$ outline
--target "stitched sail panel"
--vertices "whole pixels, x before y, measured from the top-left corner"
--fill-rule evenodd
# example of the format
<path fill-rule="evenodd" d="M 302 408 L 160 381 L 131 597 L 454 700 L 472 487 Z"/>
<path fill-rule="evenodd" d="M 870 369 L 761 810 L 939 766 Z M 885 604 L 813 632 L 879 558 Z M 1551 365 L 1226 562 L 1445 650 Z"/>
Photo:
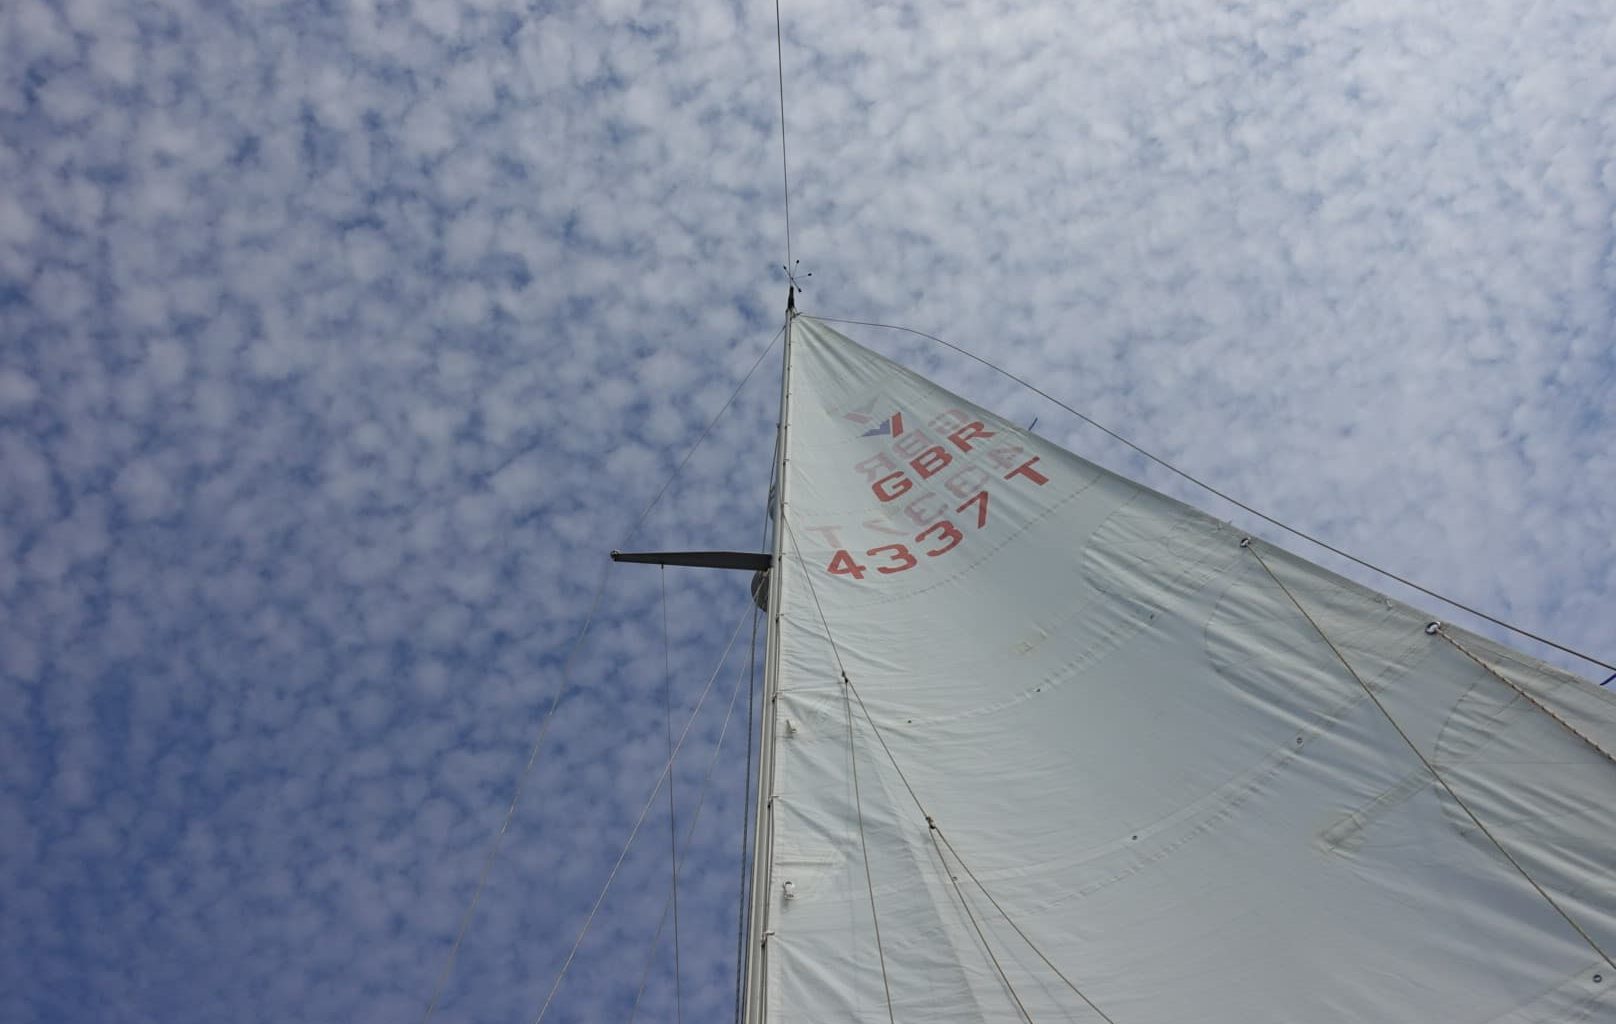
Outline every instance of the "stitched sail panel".
<path fill-rule="evenodd" d="M 1530 1020 L 1548 1004 L 1616 1015 L 1616 975 L 1600 952 L 1616 949 L 1616 765 L 1598 749 L 1616 750 L 1616 700 L 1598 688 L 1449 626 L 1476 661 L 1424 628 L 1430 617 L 1279 551 L 1027 433 L 803 316 L 793 326 L 775 766 L 765 968 L 768 1021 L 888 1020 L 936 1021 L 1113 1019 L 1121 1024 Z"/>

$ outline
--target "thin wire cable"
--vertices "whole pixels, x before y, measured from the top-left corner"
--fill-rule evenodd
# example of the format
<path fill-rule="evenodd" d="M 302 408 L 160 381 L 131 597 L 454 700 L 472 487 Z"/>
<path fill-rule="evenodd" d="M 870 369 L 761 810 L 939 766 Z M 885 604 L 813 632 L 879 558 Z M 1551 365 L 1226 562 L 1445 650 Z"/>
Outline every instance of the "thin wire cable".
<path fill-rule="evenodd" d="M 723 405 L 711 419 L 671 474 L 636 521 L 634 526 L 619 544 L 620 548 L 626 546 L 639 529 L 717 423 L 731 405 L 784 332 L 784 325 L 775 332 L 768 345 L 759 354 Z"/>
<path fill-rule="evenodd" d="M 670 769 L 667 786 L 669 811 L 670 889 L 673 923 L 674 979 L 676 1005 L 676 1022 L 682 1024 L 682 996 L 678 894 L 678 851 L 675 800 L 676 771 Z M 665 722 L 670 765 L 675 765 L 673 748 L 672 717 L 671 645 L 669 633 L 666 582 L 666 566 L 662 565 L 659 573 L 661 596 L 664 649 L 665 702 Z"/>
<path fill-rule="evenodd" d="M 1431 775 L 1476 826 L 1530 885 L 1611 968 L 1616 970 L 1616 962 L 1570 914 L 1548 893 L 1479 818 L 1467 803 L 1428 759 L 1395 719 L 1370 686 L 1365 682 L 1322 628 L 1268 564 L 1254 544 L 1246 546 L 1265 571 L 1329 648 L 1338 660 L 1369 697 L 1399 736 Z"/>
<path fill-rule="evenodd" d="M 543 718 L 501 823 L 486 852 L 473 893 L 461 918 L 456 935 L 435 983 L 431 997 L 422 1018 L 422 1024 L 430 1020 L 440 1000 L 489 877 L 544 742 L 555 711 L 565 691 L 571 666 L 588 633 L 605 591 L 610 562 L 603 569 L 587 614 L 579 633 L 562 664 L 559 683 Z"/>
<path fill-rule="evenodd" d="M 664 766 L 604 884 L 576 937 L 533 1023 L 538 1024 L 542 1021 L 553 1001 L 575 956 L 645 820 L 673 766 L 673 756 Z M 727 645 L 674 747 L 675 756 L 687 738 L 746 620 L 744 616 L 738 620 Z"/>
<path fill-rule="evenodd" d="M 1441 626 L 1437 625 L 1435 633 L 1463 654 L 1486 672 L 1503 683 L 1537 709 L 1607 760 L 1616 763 L 1616 758 L 1591 737 L 1580 731 L 1564 718 L 1507 677 L 1482 660 L 1454 638 Z"/>
<path fill-rule="evenodd" d="M 779 86 L 779 100 L 781 135 L 783 193 L 785 219 L 786 265 L 788 279 L 793 272 L 790 213 L 789 208 L 789 182 L 786 137 L 786 124 L 783 73 L 783 43 L 780 4 L 779 0 L 775 0 L 776 27 L 777 33 L 777 74 Z"/>
<path fill-rule="evenodd" d="M 501 824 L 490 843 L 474 889 L 421 1019 L 422 1024 L 429 1023 L 441 998 L 500 849 L 540 752 L 559 703 L 565 693 L 571 667 L 587 636 L 606 589 L 611 563 L 605 562 L 582 626 L 562 663 L 557 688 L 541 719 L 539 728 Z M 783 324 L 759 354 L 721 407 L 713 416 L 619 543 L 618 548 L 626 547 L 719 420 L 725 414 L 784 332 Z"/>
<path fill-rule="evenodd" d="M 711 781 L 721 753 L 739 696 L 741 684 L 751 678 L 745 669 L 738 673 L 724 718 L 698 794 L 698 799 L 687 826 L 686 833 L 678 852 L 677 861 L 681 866 L 688 858 L 706 798 L 711 789 Z M 661 917 L 644 965 L 640 982 L 628 1020 L 632 1024 L 648 981 L 653 958 L 668 919 L 672 901 L 672 892 L 665 900 Z M 757 613 L 755 608 L 752 613 L 753 631 L 753 653 L 755 662 L 755 640 Z"/>
<path fill-rule="evenodd" d="M 1014 988 L 971 909 L 967 898 L 959 885 L 958 878 L 948 868 L 947 861 L 937 837 L 936 829 L 931 827 L 928 832 L 945 873 L 948 877 L 963 908 L 984 949 L 1023 1018 L 1030 1024 L 1034 1024 L 1033 1018 Z"/>
<path fill-rule="evenodd" d="M 889 1023 L 895 1024 L 895 1017 L 881 934 L 871 866 L 868 851 L 857 764 L 857 750 L 854 740 L 852 705 L 847 689 L 850 684 L 844 670 L 842 678 L 844 685 L 844 704 L 846 708 L 848 751 L 851 770 L 851 778 L 855 799 L 856 819 L 869 900 Z"/>
<path fill-rule="evenodd" d="M 1272 525 L 1362 567 L 1509 631 L 1600 667 L 1616 672 L 1616 665 L 1504 620 L 1352 554 L 1296 527 L 1291 526 L 1247 504 L 1165 460 L 1006 369 L 953 343 L 919 330 L 892 324 L 821 316 L 814 316 L 821 321 L 902 331 L 927 339 L 959 353 L 995 371 L 1047 400 L 1177 476 Z"/>

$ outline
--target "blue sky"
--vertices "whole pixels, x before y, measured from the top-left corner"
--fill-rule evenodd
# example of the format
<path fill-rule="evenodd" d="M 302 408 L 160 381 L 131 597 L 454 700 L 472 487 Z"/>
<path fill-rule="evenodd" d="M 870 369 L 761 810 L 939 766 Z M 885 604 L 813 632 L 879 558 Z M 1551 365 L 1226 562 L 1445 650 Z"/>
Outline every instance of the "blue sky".
<path fill-rule="evenodd" d="M 0 26 L 0 1020 L 17 1021 L 417 1020 L 606 559 L 778 326 L 785 285 L 772 4 L 245 3 L 7 0 Z M 973 348 L 1237 495 L 1344 547 L 1610 659 L 1616 535 L 1616 20 L 1599 0 L 1476 3 L 868 4 L 784 2 L 794 252 L 814 274 L 802 304 L 813 312 L 907 325 Z M 666 756 L 658 570 L 620 566 L 609 585 L 437 1016 L 443 1021 L 532 1020 Z M 768 358 L 639 532 L 640 546 L 751 546 L 767 487 L 778 361 Z M 685 1017 L 722 1019 L 730 1006 L 741 738 L 732 726 L 680 891 Z M 667 889 L 667 820 L 651 814 L 546 1019 L 601 1020 L 631 1001 Z M 1230 516 L 1003 381 L 910 337 L 865 330 L 854 335 L 1099 461 Z M 668 573 L 674 711 L 689 715 L 748 599 L 737 576 Z M 676 776 L 680 807 L 694 804 L 739 666 L 730 662 L 698 715 Z M 667 946 L 653 962 L 642 1018 L 673 1019 Z"/>

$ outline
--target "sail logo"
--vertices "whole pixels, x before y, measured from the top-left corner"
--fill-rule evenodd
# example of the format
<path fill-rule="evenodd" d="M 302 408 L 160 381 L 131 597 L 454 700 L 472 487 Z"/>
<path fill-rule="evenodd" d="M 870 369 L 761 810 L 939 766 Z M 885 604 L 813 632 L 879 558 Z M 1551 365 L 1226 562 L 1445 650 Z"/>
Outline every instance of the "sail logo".
<path fill-rule="evenodd" d="M 868 426 L 876 421 L 872 411 L 877 400 L 873 399 L 860 408 L 844 413 L 844 418 L 854 423 L 869 428 L 860 433 L 861 437 L 887 436 L 898 437 L 904 432 L 901 411 L 895 411 L 883 421 L 873 426 Z"/>

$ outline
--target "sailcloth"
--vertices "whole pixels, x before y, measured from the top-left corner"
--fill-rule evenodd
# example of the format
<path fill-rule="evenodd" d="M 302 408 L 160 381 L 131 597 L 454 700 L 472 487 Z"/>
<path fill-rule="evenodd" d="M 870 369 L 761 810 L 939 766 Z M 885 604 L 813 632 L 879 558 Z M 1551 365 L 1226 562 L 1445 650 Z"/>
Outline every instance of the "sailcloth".
<path fill-rule="evenodd" d="M 789 379 L 776 692 L 762 918 L 761 1007 L 768 1022 L 1034 1021 L 1526 1024 L 1616 1018 L 1616 699 L 1599 688 L 1341 578 L 1036 438 L 804 316 L 796 318 Z"/>

